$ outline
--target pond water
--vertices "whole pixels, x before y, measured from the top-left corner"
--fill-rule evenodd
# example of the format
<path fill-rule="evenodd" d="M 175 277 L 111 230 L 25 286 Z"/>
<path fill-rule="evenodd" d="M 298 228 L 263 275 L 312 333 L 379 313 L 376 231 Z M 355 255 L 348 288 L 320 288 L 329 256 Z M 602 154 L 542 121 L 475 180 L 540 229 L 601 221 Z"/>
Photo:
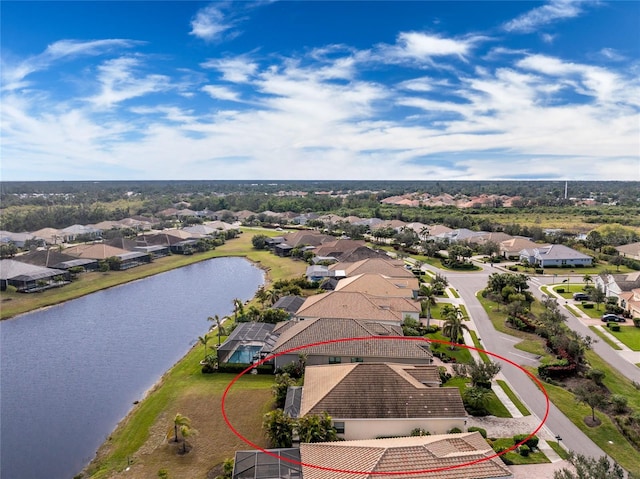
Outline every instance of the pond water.
<path fill-rule="evenodd" d="M 234 298 L 249 300 L 264 281 L 263 271 L 241 258 L 216 258 L 96 293 L 53 307 L 0 322 L 0 478 L 5 479 L 43 479 L 72 478 L 93 458 L 97 449 L 131 408 L 134 401 L 141 399 L 167 369 L 176 363 L 213 324 L 206 319 L 217 314 L 223 316 L 232 313 Z"/>

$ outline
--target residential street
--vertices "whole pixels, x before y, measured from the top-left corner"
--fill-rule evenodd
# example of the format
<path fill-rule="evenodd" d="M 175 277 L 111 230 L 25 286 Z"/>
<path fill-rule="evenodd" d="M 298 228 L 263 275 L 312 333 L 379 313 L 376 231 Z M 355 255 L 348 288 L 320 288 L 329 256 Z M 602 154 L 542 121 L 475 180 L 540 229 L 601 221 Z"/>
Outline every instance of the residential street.
<path fill-rule="evenodd" d="M 476 297 L 476 293 L 485 287 L 490 273 L 504 271 L 481 264 L 483 271 L 463 273 L 454 273 L 426 265 L 422 268 L 445 275 L 451 285 L 457 290 L 463 300 L 483 346 L 488 351 L 495 353 L 521 365 L 537 366 L 537 359 L 532 355 L 514 348 L 520 339 L 495 331 L 486 313 Z M 582 454 L 594 457 L 600 457 L 606 454 L 551 403 L 545 425 L 553 435 L 559 435 L 567 449 Z M 507 364 L 503 364 L 502 374 L 531 411 L 540 419 L 544 417 L 546 409 L 545 397 L 532 380 L 521 371 Z M 611 359 L 615 367 L 628 372 L 623 362 L 630 364 L 614 353 Z M 540 293 L 533 283 L 530 288 L 538 298 Z M 579 323 L 578 318 L 573 322 L 570 318 L 568 325 L 573 328 L 575 323 Z M 597 343 L 597 346 L 604 346 L 611 350 L 606 344 Z M 582 334 L 586 334 L 583 330 L 577 329 Z M 574 317 L 570 313 L 566 312 L 567 316 Z M 609 357 L 602 354 L 608 362 Z M 638 373 L 634 372 L 637 381 Z"/>

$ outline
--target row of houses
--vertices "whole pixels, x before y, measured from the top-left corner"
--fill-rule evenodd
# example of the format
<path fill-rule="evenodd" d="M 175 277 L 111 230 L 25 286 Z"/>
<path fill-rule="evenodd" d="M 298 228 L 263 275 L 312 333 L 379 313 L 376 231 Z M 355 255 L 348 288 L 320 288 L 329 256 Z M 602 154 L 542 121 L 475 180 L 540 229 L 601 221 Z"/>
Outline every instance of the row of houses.
<path fill-rule="evenodd" d="M 16 287 L 19 292 L 37 292 L 45 289 L 66 285 L 71 279 L 72 273 L 80 271 L 95 271 L 100 267 L 100 263 L 109 260 L 115 261 L 111 269 L 125 270 L 149 263 L 154 260 L 172 254 L 190 254 L 202 238 L 214 238 L 231 229 L 238 229 L 232 225 L 218 221 L 187 228 L 145 232 L 132 239 L 118 238 L 65 246 L 61 244 L 38 248 L 17 255 L 12 259 L 0 259 L 0 289 L 5 291 L 8 285 Z M 55 234 L 53 238 L 63 238 Z"/>
<path fill-rule="evenodd" d="M 237 451 L 235 459 L 233 479 L 289 477 L 312 479 L 343 477 L 341 471 L 357 472 L 357 477 L 394 477 L 399 472 L 416 471 L 406 477 L 425 477 L 425 471 L 442 469 L 436 477 L 447 479 L 466 477 L 485 478 L 509 478 L 512 474 L 478 433 L 447 434 L 452 430 L 465 431 L 467 416 L 458 388 L 442 387 L 439 373 L 427 340 L 403 336 L 401 324 L 405 317 L 419 318 L 419 303 L 415 300 L 419 281 L 399 260 L 374 255 L 355 262 L 339 262 L 332 265 L 344 274 L 333 290 L 307 297 L 284 297 L 273 305 L 288 310 L 291 320 L 276 324 L 240 323 L 218 350 L 220 362 L 232 362 L 249 358 L 270 364 L 277 370 L 300 360 L 300 353 L 304 354 L 306 365 L 303 386 L 289 388 L 284 409 L 286 415 L 294 418 L 329 413 L 341 442 L 302 444 L 298 447 L 266 451 Z M 415 430 L 428 431 L 430 435 L 410 437 Z"/>

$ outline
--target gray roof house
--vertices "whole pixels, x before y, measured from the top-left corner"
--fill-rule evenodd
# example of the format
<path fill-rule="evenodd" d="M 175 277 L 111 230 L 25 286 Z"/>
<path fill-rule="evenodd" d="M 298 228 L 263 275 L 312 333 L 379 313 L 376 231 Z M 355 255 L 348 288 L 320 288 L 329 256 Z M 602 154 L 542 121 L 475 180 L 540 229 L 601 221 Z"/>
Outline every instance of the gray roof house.
<path fill-rule="evenodd" d="M 16 287 L 18 291 L 25 292 L 39 291 L 64 284 L 68 283 L 69 273 L 63 270 L 36 266 L 18 261 L 8 259 L 0 260 L 0 290 L 6 290 L 7 286 L 11 285 Z"/>
<path fill-rule="evenodd" d="M 583 266 L 592 266 L 592 257 L 568 247 L 560 244 L 554 244 L 531 249 L 525 249 L 520 252 L 520 261 L 526 260 L 530 263 L 542 267 L 560 267 Z"/>

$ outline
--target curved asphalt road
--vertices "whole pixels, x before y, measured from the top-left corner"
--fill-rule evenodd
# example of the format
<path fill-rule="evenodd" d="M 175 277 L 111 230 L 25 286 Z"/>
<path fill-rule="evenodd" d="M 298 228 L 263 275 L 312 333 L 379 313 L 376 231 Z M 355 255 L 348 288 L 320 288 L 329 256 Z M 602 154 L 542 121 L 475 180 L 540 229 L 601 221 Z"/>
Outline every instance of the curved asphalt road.
<path fill-rule="evenodd" d="M 422 267 L 443 274 L 452 286 L 456 288 L 463 300 L 475 326 L 483 347 L 488 351 L 493 352 L 518 364 L 530 366 L 539 365 L 534 355 L 512 348 L 520 339 L 498 332 L 494 328 L 486 313 L 476 297 L 477 292 L 486 287 L 488 275 L 493 272 L 503 272 L 495 268 L 481 264 L 482 272 L 453 273 L 449 271 L 440 270 L 430 265 Z M 559 435 L 567 448 L 579 454 L 598 458 L 607 455 L 550 402 L 549 412 L 545 425 L 554 435 Z M 508 364 L 503 363 L 502 373 L 517 393 L 525 402 L 530 411 L 542 420 L 546 410 L 546 402 L 545 397 L 532 380 L 520 370 Z M 530 289 L 536 289 L 531 284 Z M 627 361 L 618 357 L 622 361 Z M 570 328 L 573 324 L 569 323 Z"/>

